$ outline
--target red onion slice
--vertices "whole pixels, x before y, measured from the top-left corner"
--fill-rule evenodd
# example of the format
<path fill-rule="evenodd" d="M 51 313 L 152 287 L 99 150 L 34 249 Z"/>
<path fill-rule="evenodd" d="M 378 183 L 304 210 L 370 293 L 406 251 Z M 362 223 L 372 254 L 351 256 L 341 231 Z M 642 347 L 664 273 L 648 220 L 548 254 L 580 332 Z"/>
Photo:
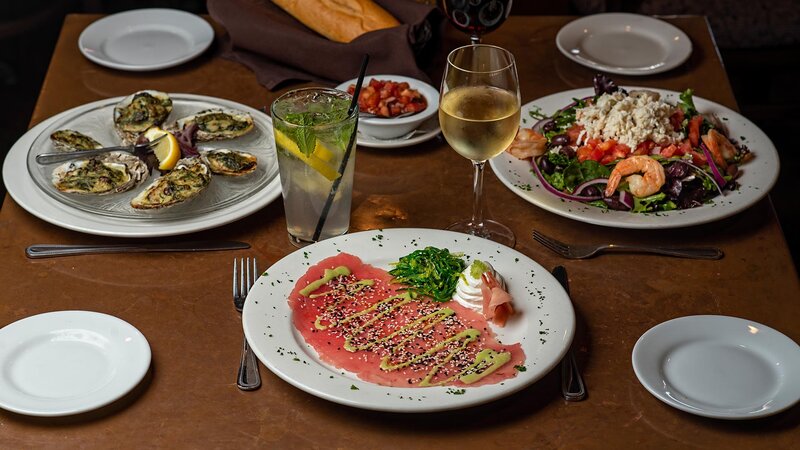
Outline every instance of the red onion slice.
<path fill-rule="evenodd" d="M 727 183 L 717 168 L 712 155 L 706 146 L 701 140 L 700 144 L 700 148 L 702 149 L 713 174 L 716 182 L 720 191 Z"/>
<path fill-rule="evenodd" d="M 584 202 L 592 201 L 601 199 L 603 196 L 583 196 L 567 194 L 558 190 L 547 182 L 547 181 L 541 172 L 534 158 L 531 159 L 531 164 L 537 176 L 541 182 L 544 188 L 551 193 L 561 198 L 575 201 Z"/>

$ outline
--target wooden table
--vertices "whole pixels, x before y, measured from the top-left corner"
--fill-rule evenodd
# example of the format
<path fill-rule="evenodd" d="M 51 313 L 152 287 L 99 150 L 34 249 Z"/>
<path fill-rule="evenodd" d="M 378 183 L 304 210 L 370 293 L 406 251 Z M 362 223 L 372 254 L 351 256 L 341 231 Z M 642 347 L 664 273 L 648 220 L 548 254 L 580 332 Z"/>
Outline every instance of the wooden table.
<path fill-rule="evenodd" d="M 153 351 L 152 367 L 144 382 L 123 399 L 103 409 L 78 416 L 48 419 L 27 417 L 0 410 L 0 448 L 46 447 L 345 448 L 442 448 L 621 447 L 629 443 L 641 448 L 692 446 L 786 448 L 799 442 L 800 407 L 757 421 L 735 422 L 706 419 L 675 410 L 650 395 L 638 382 L 631 367 L 631 351 L 637 339 L 652 326 L 675 317 L 697 314 L 719 314 L 743 317 L 766 324 L 800 342 L 800 311 L 798 278 L 770 201 L 765 199 L 743 213 L 715 223 L 680 230 L 636 231 L 605 228 L 572 221 L 536 208 L 508 191 L 489 171 L 485 187 L 489 215 L 511 226 L 518 238 L 516 248 L 549 269 L 563 263 L 569 270 L 577 321 L 576 350 L 591 395 L 582 403 L 566 403 L 560 396 L 557 370 L 513 396 L 479 407 L 454 412 L 404 415 L 359 410 L 324 401 L 290 386 L 262 367 L 263 387 L 256 392 L 240 392 L 234 383 L 241 341 L 241 322 L 229 299 L 231 258 L 253 254 L 263 262 L 274 262 L 295 249 L 287 241 L 281 200 L 236 223 L 178 239 L 226 238 L 251 242 L 251 251 L 203 253 L 85 256 L 66 259 L 27 260 L 23 249 L 32 243 L 74 243 L 119 241 L 60 229 L 27 213 L 10 198 L 4 200 L 0 220 L 0 326 L 46 311 L 77 309 L 103 312 L 122 318 L 143 331 Z M 471 186 L 470 163 L 436 139 L 412 148 L 393 150 L 359 148 L 355 184 L 352 231 L 376 228 L 411 227 L 443 228 L 466 214 Z M 236 63 L 206 55 L 177 68 L 150 73 L 121 72 L 97 66 L 78 53 L 77 36 L 96 16 L 70 15 L 66 20 L 30 124 L 35 124 L 59 112 L 89 102 L 149 88 L 221 97 L 255 107 L 269 104 L 281 92 L 270 92 L 258 85 L 253 74 Z M 514 17 L 485 39 L 517 54 L 524 102 L 559 91 L 589 85 L 593 72 L 566 59 L 555 48 L 554 35 L 571 17 Z M 694 16 L 667 19 L 690 35 L 695 49 L 686 64 L 667 73 L 641 78 L 616 76 L 617 83 L 681 90 L 691 86 L 701 96 L 735 109 L 736 103 L 705 20 Z M 697 261 L 644 255 L 617 255 L 570 262 L 547 251 L 529 237 L 533 227 L 564 240 L 707 244 L 721 247 L 727 256 L 719 261 Z M 448 49 L 467 41 L 454 31 L 443 44 Z"/>

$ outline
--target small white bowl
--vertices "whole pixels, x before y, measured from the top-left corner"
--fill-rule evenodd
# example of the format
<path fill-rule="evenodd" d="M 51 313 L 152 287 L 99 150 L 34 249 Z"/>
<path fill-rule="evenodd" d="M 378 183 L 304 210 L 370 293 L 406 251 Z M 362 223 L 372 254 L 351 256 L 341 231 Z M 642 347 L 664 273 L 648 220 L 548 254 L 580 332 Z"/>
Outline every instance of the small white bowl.
<path fill-rule="evenodd" d="M 397 75 L 390 75 L 370 75 L 365 77 L 362 88 L 368 85 L 370 79 L 385 80 L 399 82 L 407 82 L 410 88 L 418 90 L 427 101 L 427 108 L 413 115 L 397 118 L 359 117 L 358 132 L 380 139 L 393 139 L 404 135 L 414 130 L 438 111 L 439 99 L 439 91 L 432 86 L 422 81 L 413 78 Z M 350 84 L 355 84 L 358 79 L 352 79 L 341 84 L 335 88 L 346 92 Z"/>

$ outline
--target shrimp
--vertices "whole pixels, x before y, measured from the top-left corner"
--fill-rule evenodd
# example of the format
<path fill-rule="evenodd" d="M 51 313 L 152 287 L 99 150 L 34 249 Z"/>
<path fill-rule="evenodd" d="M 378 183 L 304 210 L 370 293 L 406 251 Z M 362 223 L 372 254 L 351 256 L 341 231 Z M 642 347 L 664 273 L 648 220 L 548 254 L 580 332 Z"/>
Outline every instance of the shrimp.
<path fill-rule="evenodd" d="M 627 180 L 629 187 L 630 193 L 637 197 L 645 197 L 657 193 L 664 184 L 666 179 L 663 167 L 659 162 L 649 156 L 639 155 L 635 155 L 627 158 L 616 164 L 609 177 L 605 192 L 605 197 L 610 197 L 616 190 L 622 177 L 628 175 Z"/>
<path fill-rule="evenodd" d="M 509 152 L 513 156 L 519 159 L 524 159 L 539 156 L 545 153 L 547 149 L 547 139 L 541 134 L 536 132 L 529 128 L 524 128 L 520 127 L 514 140 L 505 151 Z"/>
<path fill-rule="evenodd" d="M 733 161 L 737 151 L 734 145 L 725 136 L 714 129 L 710 129 L 708 133 L 701 138 L 711 154 L 715 163 L 724 170 L 727 169 L 727 161 Z"/>

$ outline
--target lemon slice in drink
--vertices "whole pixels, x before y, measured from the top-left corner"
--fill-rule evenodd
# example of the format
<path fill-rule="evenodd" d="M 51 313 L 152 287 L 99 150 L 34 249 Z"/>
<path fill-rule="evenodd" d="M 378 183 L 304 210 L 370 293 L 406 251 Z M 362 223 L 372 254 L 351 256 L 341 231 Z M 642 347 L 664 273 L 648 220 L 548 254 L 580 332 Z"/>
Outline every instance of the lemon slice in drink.
<path fill-rule="evenodd" d="M 153 141 L 165 135 L 167 135 L 153 147 L 153 151 L 159 162 L 158 170 L 170 170 L 174 168 L 181 155 L 180 147 L 176 138 L 170 133 L 158 127 L 151 127 L 145 131 L 144 135 L 149 141 Z"/>
<path fill-rule="evenodd" d="M 340 175 L 337 170 L 330 166 L 329 162 L 335 159 L 335 154 L 318 140 L 316 142 L 315 149 L 310 155 L 306 155 L 301 151 L 296 143 L 284 133 L 276 129 L 274 131 L 276 143 L 278 146 L 288 151 L 293 155 L 318 172 L 330 181 L 337 179 Z"/>

